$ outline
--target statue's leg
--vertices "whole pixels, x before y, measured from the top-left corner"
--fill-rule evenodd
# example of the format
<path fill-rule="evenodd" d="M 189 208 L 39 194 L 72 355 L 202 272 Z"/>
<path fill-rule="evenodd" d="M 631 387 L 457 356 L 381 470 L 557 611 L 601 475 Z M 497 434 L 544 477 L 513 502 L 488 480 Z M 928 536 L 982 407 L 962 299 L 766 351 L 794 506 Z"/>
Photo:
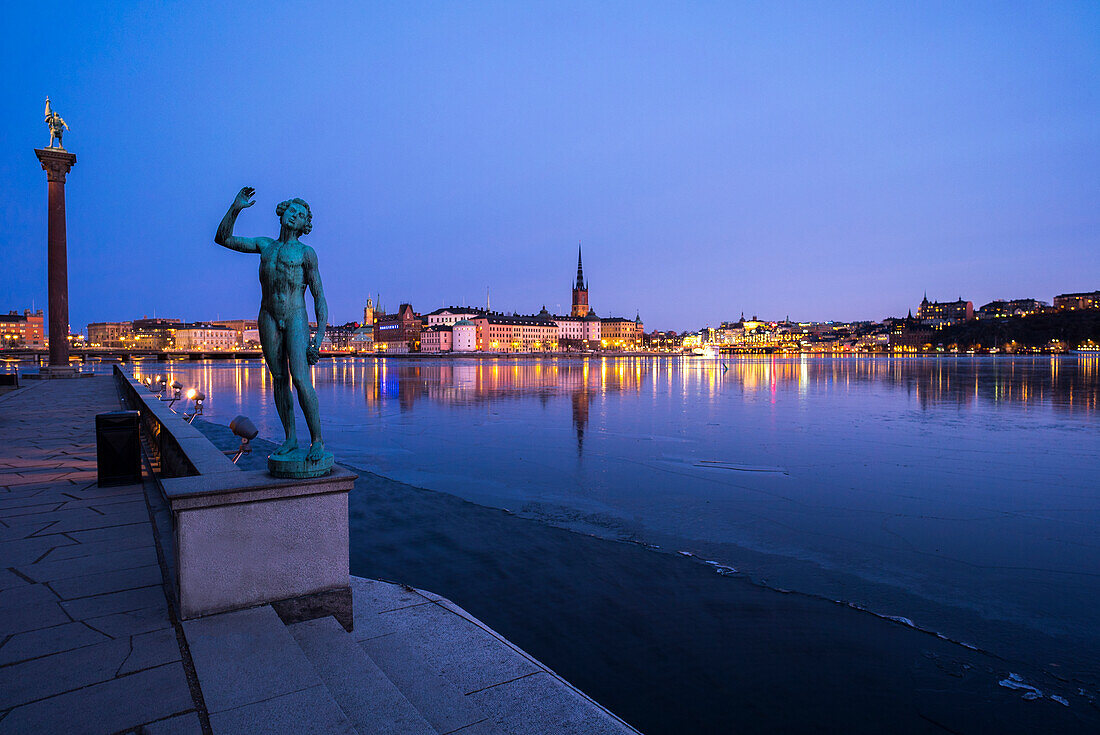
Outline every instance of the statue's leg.
<path fill-rule="evenodd" d="M 275 455 L 287 454 L 297 448 L 296 430 L 293 409 L 293 398 L 291 394 L 289 368 L 284 334 L 279 330 L 274 318 L 262 311 L 258 320 L 258 324 L 264 358 L 272 378 L 274 397 L 278 414 L 284 429 L 285 441 L 276 451 Z"/>
<path fill-rule="evenodd" d="M 311 436 L 311 446 L 306 458 L 313 460 L 320 459 L 324 452 L 324 445 L 321 430 L 317 395 L 313 385 L 308 362 L 306 355 L 310 337 L 309 326 L 304 310 L 299 318 L 288 320 L 286 346 L 291 378 Z"/>

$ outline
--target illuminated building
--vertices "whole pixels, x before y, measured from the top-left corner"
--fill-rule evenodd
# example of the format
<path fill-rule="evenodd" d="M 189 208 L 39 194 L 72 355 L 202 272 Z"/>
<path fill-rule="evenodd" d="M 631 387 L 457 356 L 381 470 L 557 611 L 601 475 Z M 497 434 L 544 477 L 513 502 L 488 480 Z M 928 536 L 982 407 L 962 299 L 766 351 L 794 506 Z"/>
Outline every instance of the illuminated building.
<path fill-rule="evenodd" d="M 357 322 L 348 322 L 341 325 L 331 324 L 326 326 L 324 338 L 322 341 L 320 348 L 325 351 L 338 351 L 343 352 L 350 351 L 351 347 L 350 344 L 352 336 L 361 325 Z M 311 340 L 316 331 L 315 327 L 311 331 Z"/>
<path fill-rule="evenodd" d="M 626 350 L 635 349 L 641 346 L 642 333 L 640 329 L 641 324 L 640 320 L 630 320 L 619 316 L 600 319 L 600 343 L 605 349 Z"/>
<path fill-rule="evenodd" d="M 234 330 L 236 339 L 236 347 L 243 347 L 245 344 L 245 332 L 254 329 L 258 329 L 258 324 L 256 319 L 238 319 L 236 320 L 216 320 L 208 323 L 218 326 L 223 326 Z"/>
<path fill-rule="evenodd" d="M 349 347 L 352 352 L 361 353 L 368 353 L 374 351 L 374 341 L 373 337 L 374 327 L 371 325 L 365 325 L 356 329 L 352 334 L 349 341 Z"/>
<path fill-rule="evenodd" d="M 973 303 L 960 298 L 953 302 L 930 302 L 925 295 L 917 311 L 917 318 L 924 324 L 937 329 L 971 320 L 974 318 Z"/>
<path fill-rule="evenodd" d="M 363 320 L 362 324 L 368 327 L 373 327 L 375 320 L 375 311 L 373 299 L 369 298 L 367 300 L 366 306 L 364 307 Z"/>
<path fill-rule="evenodd" d="M 126 321 L 124 322 L 107 322 L 91 323 L 87 324 L 88 339 L 88 346 L 108 348 L 128 347 L 132 343 L 133 331 L 133 322 Z"/>
<path fill-rule="evenodd" d="M 572 303 L 571 316 L 584 318 L 589 312 L 588 283 L 584 280 L 580 246 L 578 246 L 578 261 L 576 281 L 572 289 Z"/>
<path fill-rule="evenodd" d="M 425 315 L 425 318 L 427 326 L 445 325 L 453 325 L 457 322 L 464 319 L 469 320 L 487 312 L 483 309 L 472 307 L 458 307 L 452 306 L 438 309 Z"/>
<path fill-rule="evenodd" d="M 420 351 L 424 353 L 431 353 L 450 352 L 452 349 L 452 326 L 445 324 L 435 324 L 422 330 L 420 334 Z"/>
<path fill-rule="evenodd" d="M 237 346 L 237 340 L 236 331 L 228 327 L 199 323 L 193 324 L 182 324 L 174 329 L 174 348 L 183 351 L 233 351 Z"/>
<path fill-rule="evenodd" d="M 477 348 L 477 326 L 471 321 L 467 319 L 461 319 L 452 326 L 452 349 L 456 352 L 474 352 Z"/>
<path fill-rule="evenodd" d="M 1049 305 L 1044 302 L 1033 299 L 1018 299 L 1016 300 L 996 300 L 984 305 L 975 313 L 975 317 L 979 319 L 1003 318 L 1015 316 L 1028 316 L 1040 312 Z"/>
<path fill-rule="evenodd" d="M 180 319 L 174 318 L 155 318 L 151 319 L 145 317 L 132 321 L 132 333 L 128 347 L 140 349 L 167 349 L 175 346 L 175 331 L 183 325 Z"/>
<path fill-rule="evenodd" d="M 413 310 L 410 304 L 403 303 L 396 314 L 378 315 L 375 327 L 374 341 L 376 350 L 398 354 L 417 351 L 420 345 L 421 319 Z"/>
<path fill-rule="evenodd" d="M 1072 293 L 1062 294 L 1055 296 L 1053 304 L 1054 308 L 1062 310 L 1071 310 L 1096 309 L 1100 308 L 1100 291 L 1094 291 L 1092 292 Z"/>
<path fill-rule="evenodd" d="M 553 320 L 535 316 L 508 316 L 497 314 L 483 314 L 472 320 L 477 330 L 477 347 L 479 351 L 511 353 L 519 352 L 552 351 L 557 349 L 558 326 Z"/>
<path fill-rule="evenodd" d="M 260 348 L 260 337 L 258 327 L 256 328 L 244 330 L 242 337 L 242 347 L 245 349 L 256 349 Z"/>
<path fill-rule="evenodd" d="M 24 310 L 22 314 L 16 311 L 11 311 L 5 315 L 0 315 L 0 349 L 26 348 L 33 349 L 45 349 L 44 324 L 43 310 L 34 311 Z"/>

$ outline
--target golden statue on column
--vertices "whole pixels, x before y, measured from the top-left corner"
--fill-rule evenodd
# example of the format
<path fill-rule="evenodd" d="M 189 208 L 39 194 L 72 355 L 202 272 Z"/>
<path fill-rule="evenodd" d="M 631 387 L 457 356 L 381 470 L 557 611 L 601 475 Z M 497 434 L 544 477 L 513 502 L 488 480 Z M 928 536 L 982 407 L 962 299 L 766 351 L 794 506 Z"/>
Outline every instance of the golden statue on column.
<path fill-rule="evenodd" d="M 45 108 L 45 121 L 49 127 L 51 132 L 50 144 L 46 148 L 54 148 L 54 142 L 55 138 L 57 142 L 56 148 L 63 150 L 62 139 L 63 132 L 69 128 L 64 120 L 58 113 L 52 110 L 51 103 L 47 96 Z"/>

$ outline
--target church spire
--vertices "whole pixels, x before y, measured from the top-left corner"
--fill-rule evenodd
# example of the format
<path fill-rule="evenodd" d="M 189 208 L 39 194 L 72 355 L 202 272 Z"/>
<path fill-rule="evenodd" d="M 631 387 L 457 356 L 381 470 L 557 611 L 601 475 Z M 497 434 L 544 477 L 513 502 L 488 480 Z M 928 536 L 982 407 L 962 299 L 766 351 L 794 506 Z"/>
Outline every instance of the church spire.
<path fill-rule="evenodd" d="M 578 244 L 578 260 L 577 273 L 576 288 L 581 290 L 586 289 L 584 282 L 582 261 L 581 254 L 581 246 L 579 241 Z"/>

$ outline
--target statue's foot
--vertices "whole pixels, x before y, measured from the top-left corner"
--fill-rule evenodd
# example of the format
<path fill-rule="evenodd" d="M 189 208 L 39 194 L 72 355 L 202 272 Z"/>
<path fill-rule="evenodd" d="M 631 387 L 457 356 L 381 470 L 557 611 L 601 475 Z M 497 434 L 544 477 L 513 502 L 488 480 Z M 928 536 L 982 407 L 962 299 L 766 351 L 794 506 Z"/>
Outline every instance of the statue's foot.
<path fill-rule="evenodd" d="M 325 453 L 324 444 L 322 440 L 318 440 L 311 443 L 310 447 L 306 456 L 307 461 L 315 462 L 321 460 Z"/>
<path fill-rule="evenodd" d="M 288 438 L 273 454 L 272 456 L 279 457 L 288 455 L 294 452 L 298 447 L 298 443 L 296 438 Z"/>

